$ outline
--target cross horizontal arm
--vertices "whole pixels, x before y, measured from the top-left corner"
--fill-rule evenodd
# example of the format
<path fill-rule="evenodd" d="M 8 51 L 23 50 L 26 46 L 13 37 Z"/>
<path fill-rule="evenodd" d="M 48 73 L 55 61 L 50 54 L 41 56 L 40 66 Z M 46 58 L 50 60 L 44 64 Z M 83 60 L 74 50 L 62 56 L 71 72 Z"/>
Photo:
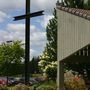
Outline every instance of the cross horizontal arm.
<path fill-rule="evenodd" d="M 44 15 L 43 12 L 45 11 L 42 11 L 44 10 L 32 13 L 25 15 L 18 16 L 14 17 L 14 21 L 18 20 L 27 19 L 25 18 L 30 18 L 38 16 Z"/>

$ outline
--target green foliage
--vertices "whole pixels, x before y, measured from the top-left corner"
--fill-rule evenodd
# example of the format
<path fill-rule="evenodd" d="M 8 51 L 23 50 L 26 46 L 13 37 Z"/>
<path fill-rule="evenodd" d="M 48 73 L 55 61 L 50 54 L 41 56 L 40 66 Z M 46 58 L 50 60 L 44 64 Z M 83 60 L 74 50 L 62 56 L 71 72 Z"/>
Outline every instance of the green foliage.
<path fill-rule="evenodd" d="M 8 90 L 8 87 L 6 86 L 0 85 L 0 90 Z"/>
<path fill-rule="evenodd" d="M 24 58 L 24 50 L 21 46 L 21 42 L 19 41 L 14 41 L 11 43 L 4 43 L 0 45 L 0 74 L 3 75 L 11 75 L 14 69 L 14 73 L 15 71 L 16 70 L 17 71 L 19 68 L 19 66 L 18 66 L 21 62 L 22 58 Z M 16 69 L 14 68 L 17 67 L 18 69 Z"/>
<path fill-rule="evenodd" d="M 42 72 L 46 74 L 49 78 L 55 79 L 56 77 L 56 75 L 57 71 L 56 73 L 57 69 L 56 71 L 57 67 L 57 63 L 56 65 L 57 57 L 57 20 L 56 11 L 54 8 L 54 14 L 53 12 L 54 17 L 48 21 L 50 22 L 48 23 L 46 28 L 47 42 L 45 49 L 43 53 L 40 57 L 40 61 L 39 64 L 41 71 Z M 51 63 L 55 63 L 55 67 L 54 64 Z M 52 72 L 52 76 L 51 74 Z"/>
<path fill-rule="evenodd" d="M 47 85 L 43 85 L 41 86 L 40 86 L 36 89 L 39 90 L 56 90 L 52 87 L 54 86 L 48 86 L 50 85 L 45 86 Z"/>
<path fill-rule="evenodd" d="M 86 9 L 90 9 L 90 0 L 89 0 L 85 3 L 84 4 L 84 0 L 64 0 L 64 2 L 63 2 L 65 6 L 73 8 L 77 8 Z"/>
<path fill-rule="evenodd" d="M 0 45 L 0 61 L 3 62 L 9 61 L 7 62 L 13 62 L 14 63 L 15 62 L 20 63 L 22 58 L 24 57 L 24 50 L 25 49 L 21 48 L 21 42 L 19 41 L 14 41 L 16 42 L 8 43 L 4 43 Z"/>
<path fill-rule="evenodd" d="M 56 82 L 52 81 L 47 81 L 41 84 L 41 85 L 36 88 L 36 90 L 57 90 Z"/>
<path fill-rule="evenodd" d="M 88 0 L 87 3 L 84 4 L 85 9 L 86 9 L 90 10 L 90 0 Z"/>
<path fill-rule="evenodd" d="M 81 63 L 75 62 L 77 63 L 68 63 L 64 66 L 69 70 L 73 69 L 71 70 L 79 72 L 79 74 L 83 75 L 84 78 L 90 79 L 90 63 Z"/>
<path fill-rule="evenodd" d="M 48 78 L 52 80 L 56 80 L 56 77 L 57 73 L 56 75 L 57 71 L 57 62 L 52 62 L 46 66 L 45 67 L 44 72 Z"/>
<path fill-rule="evenodd" d="M 30 66 L 29 64 L 30 70 L 30 74 L 40 73 L 39 72 L 39 66 L 38 68 L 39 57 L 33 57 L 31 61 L 29 62 Z"/>
<path fill-rule="evenodd" d="M 64 2 L 67 7 L 78 8 L 83 8 L 84 7 L 84 3 L 83 5 L 84 1 L 82 0 L 64 0 Z"/>
<path fill-rule="evenodd" d="M 47 54 L 49 58 L 49 60 L 54 61 L 58 60 L 57 59 L 57 20 L 56 11 L 54 8 L 54 14 L 53 12 L 54 17 L 50 20 L 49 19 L 49 23 L 47 25 L 46 30 L 47 42 L 46 46 L 47 52 Z"/>

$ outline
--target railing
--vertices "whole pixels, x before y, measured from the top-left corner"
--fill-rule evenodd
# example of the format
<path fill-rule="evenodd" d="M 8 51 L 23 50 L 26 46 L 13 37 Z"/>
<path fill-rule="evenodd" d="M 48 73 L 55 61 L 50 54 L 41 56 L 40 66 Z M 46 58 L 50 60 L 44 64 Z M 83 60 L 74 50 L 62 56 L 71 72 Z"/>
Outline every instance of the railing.
<path fill-rule="evenodd" d="M 76 55 L 74 56 L 89 56 L 90 54 L 90 45 L 87 46 L 83 49 L 82 49 L 74 54 Z"/>

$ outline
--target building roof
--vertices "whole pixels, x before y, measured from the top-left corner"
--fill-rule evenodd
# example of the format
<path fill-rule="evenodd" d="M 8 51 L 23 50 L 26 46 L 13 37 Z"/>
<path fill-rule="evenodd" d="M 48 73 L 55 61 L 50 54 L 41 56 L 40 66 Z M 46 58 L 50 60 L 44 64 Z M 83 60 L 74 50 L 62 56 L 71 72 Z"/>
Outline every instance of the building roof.
<path fill-rule="evenodd" d="M 59 5 L 56 6 L 56 7 L 61 10 L 72 14 L 86 19 L 90 20 L 90 10 L 79 9 L 75 8 L 66 7 Z"/>

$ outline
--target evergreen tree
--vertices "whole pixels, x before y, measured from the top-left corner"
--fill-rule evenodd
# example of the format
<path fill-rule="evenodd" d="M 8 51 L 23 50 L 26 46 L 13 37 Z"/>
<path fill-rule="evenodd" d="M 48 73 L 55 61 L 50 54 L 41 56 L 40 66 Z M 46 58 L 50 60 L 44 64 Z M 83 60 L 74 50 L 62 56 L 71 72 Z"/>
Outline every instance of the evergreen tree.
<path fill-rule="evenodd" d="M 48 77 L 49 78 L 53 80 L 57 79 L 56 78 L 57 72 L 57 21 L 56 10 L 54 9 L 53 17 L 54 16 L 52 19 L 50 19 L 48 24 L 47 25 L 46 30 L 47 42 L 44 52 L 43 50 L 43 54 L 40 56 L 40 60 L 39 64 L 41 71 L 47 75 Z"/>
<path fill-rule="evenodd" d="M 31 61 L 29 62 L 29 66 L 30 74 L 40 73 L 39 72 L 39 66 L 38 68 L 39 57 L 33 57 Z"/>
<path fill-rule="evenodd" d="M 47 50 L 47 54 L 49 58 L 50 61 L 56 61 L 57 59 L 57 20 L 56 11 L 54 8 L 54 14 L 53 12 L 54 17 L 50 20 L 49 19 L 49 23 L 47 25 L 46 30 L 47 42 L 46 46 Z"/>
<path fill-rule="evenodd" d="M 64 5 L 65 6 L 69 7 L 74 8 L 86 9 L 90 9 L 90 0 L 89 0 L 85 3 L 84 4 L 84 0 L 65 0 L 63 1 Z"/>
<path fill-rule="evenodd" d="M 77 8 L 83 8 L 84 6 L 83 2 L 84 4 L 84 0 L 64 0 L 64 4 L 68 7 Z"/>
<path fill-rule="evenodd" d="M 90 10 L 90 0 L 88 0 L 87 3 L 84 4 L 85 9 L 86 9 Z"/>

